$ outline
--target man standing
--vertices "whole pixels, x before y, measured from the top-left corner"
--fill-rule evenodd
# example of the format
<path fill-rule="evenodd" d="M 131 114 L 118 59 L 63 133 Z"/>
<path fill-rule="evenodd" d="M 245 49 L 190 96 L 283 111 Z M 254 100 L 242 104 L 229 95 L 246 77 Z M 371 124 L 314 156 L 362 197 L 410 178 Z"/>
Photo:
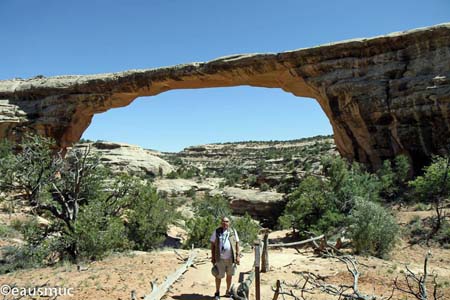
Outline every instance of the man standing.
<path fill-rule="evenodd" d="M 230 289 L 232 278 L 235 274 L 236 266 L 240 264 L 239 251 L 239 239 L 236 231 L 230 227 L 230 219 L 224 216 L 221 220 L 221 226 L 214 231 L 210 239 L 211 245 L 211 260 L 214 266 L 217 268 L 215 276 L 216 289 L 215 296 L 215 300 L 220 299 L 220 291 L 221 279 L 225 277 L 226 273 L 226 285 L 227 283 L 226 297 L 230 297 Z"/>

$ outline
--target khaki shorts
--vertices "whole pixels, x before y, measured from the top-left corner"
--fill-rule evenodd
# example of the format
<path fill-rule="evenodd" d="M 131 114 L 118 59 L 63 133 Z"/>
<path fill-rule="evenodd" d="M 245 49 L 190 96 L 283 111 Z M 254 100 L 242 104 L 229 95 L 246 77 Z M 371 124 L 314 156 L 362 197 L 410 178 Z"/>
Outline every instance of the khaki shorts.
<path fill-rule="evenodd" d="M 224 278 L 226 273 L 229 276 L 234 276 L 236 271 L 236 264 L 233 263 L 231 258 L 226 260 L 222 259 L 220 261 L 216 263 L 216 265 L 218 268 L 219 272 L 218 276 L 215 277 L 218 278 Z"/>

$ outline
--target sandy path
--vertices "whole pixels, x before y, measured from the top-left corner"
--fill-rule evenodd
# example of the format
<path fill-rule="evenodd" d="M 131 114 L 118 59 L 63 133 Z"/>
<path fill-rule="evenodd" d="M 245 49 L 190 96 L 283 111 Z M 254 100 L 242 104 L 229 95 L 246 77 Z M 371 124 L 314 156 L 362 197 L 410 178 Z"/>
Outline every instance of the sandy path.
<path fill-rule="evenodd" d="M 301 277 L 296 273 L 300 271 L 307 271 L 329 277 L 329 283 L 336 284 L 351 284 L 353 281 L 344 264 L 332 259 L 317 258 L 310 250 L 305 250 L 300 253 L 293 249 L 279 249 L 269 251 L 270 272 L 261 274 L 261 299 L 268 300 L 273 298 L 272 288 L 278 278 L 288 284 L 296 284 Z M 360 282 L 360 291 L 385 296 L 390 295 L 393 279 L 397 277 L 402 278 L 403 267 L 401 261 L 407 261 L 414 253 L 417 262 L 410 261 L 409 265 L 411 269 L 418 272 L 422 270 L 422 254 L 427 250 L 421 247 L 399 251 L 394 257 L 394 262 L 371 257 L 367 258 L 363 257 L 357 258 L 360 263 L 359 269 L 361 273 Z M 210 272 L 211 264 L 208 250 L 199 250 L 198 263 L 194 268 L 190 268 L 173 286 L 165 299 L 188 300 L 212 300 L 215 289 L 214 278 Z M 430 264 L 430 271 L 435 270 L 439 275 L 439 282 L 446 282 L 445 295 L 450 292 L 448 285 L 450 278 L 450 271 L 447 266 L 450 259 L 447 251 L 440 251 L 435 248 L 435 254 Z M 238 274 L 249 272 L 253 266 L 254 256 L 253 252 L 246 252 L 241 260 L 241 264 L 238 268 Z M 315 294 L 308 296 L 308 299 L 334 299 L 332 296 Z M 250 299 L 255 299 L 255 286 L 253 283 L 250 293 Z M 220 293 L 224 294 L 226 285 L 223 279 Z M 237 284 L 239 280 L 239 274 L 233 278 L 233 283 Z M 393 299 L 405 299 L 403 295 L 394 295 Z"/>
<path fill-rule="evenodd" d="M 325 266 L 315 264 L 316 258 L 312 257 L 312 253 L 298 254 L 294 249 L 286 249 L 284 250 L 275 250 L 270 252 L 270 262 L 271 272 L 263 274 L 261 274 L 261 294 L 263 299 L 271 299 L 273 295 L 271 287 L 274 286 L 277 279 L 281 279 L 289 281 L 294 281 L 298 275 L 293 274 L 290 267 L 316 272 L 323 274 L 332 274 L 335 270 Z M 215 291 L 214 277 L 209 273 L 212 266 L 210 262 L 210 257 L 207 250 L 200 250 L 198 260 L 202 262 L 194 267 L 196 268 L 191 268 L 184 274 L 182 278 L 175 283 L 169 293 L 167 299 L 188 300 L 211 300 Z M 241 264 L 238 266 L 237 275 L 233 277 L 233 284 L 238 284 L 239 278 L 250 272 L 253 266 L 254 256 L 253 252 L 244 252 L 244 256 L 241 259 Z M 226 284 L 224 279 L 221 286 L 221 295 L 225 294 Z M 254 283 L 249 296 L 254 299 Z"/>

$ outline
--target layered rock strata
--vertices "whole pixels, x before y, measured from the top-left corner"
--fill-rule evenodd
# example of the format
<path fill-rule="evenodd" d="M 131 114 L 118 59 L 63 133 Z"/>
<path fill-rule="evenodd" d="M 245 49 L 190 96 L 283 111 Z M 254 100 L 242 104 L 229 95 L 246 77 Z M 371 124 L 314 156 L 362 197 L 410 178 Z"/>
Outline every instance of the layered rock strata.
<path fill-rule="evenodd" d="M 90 152 L 101 156 L 101 160 L 104 165 L 108 166 L 111 171 L 115 173 L 125 173 L 143 176 L 155 177 L 162 176 L 174 171 L 174 168 L 166 161 L 158 156 L 159 152 L 144 149 L 138 146 L 122 143 L 102 141 L 91 143 L 82 143 L 76 146 L 80 149 L 84 149 L 88 147 Z"/>
<path fill-rule="evenodd" d="M 61 147 L 66 147 L 77 141 L 91 122 L 93 115 L 114 108 L 126 106 L 139 96 L 153 96 L 172 89 L 188 89 L 245 85 L 270 88 L 280 88 L 297 96 L 316 99 L 329 119 L 333 128 L 335 141 L 339 152 L 348 159 L 360 161 L 377 168 L 383 160 L 404 153 L 411 158 L 417 168 L 424 164 L 432 154 L 445 151 L 450 133 L 450 23 L 367 39 L 358 39 L 274 54 L 252 54 L 228 56 L 204 63 L 195 63 L 155 69 L 137 70 L 108 74 L 77 76 L 40 77 L 0 81 L 0 138 L 15 139 L 25 131 L 31 130 L 55 138 Z"/>

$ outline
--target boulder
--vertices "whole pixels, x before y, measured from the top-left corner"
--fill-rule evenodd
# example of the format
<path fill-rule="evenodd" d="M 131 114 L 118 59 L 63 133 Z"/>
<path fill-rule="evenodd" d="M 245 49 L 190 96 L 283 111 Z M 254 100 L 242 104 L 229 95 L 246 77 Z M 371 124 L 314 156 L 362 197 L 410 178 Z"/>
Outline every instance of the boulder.
<path fill-rule="evenodd" d="M 234 214 L 243 215 L 246 213 L 268 225 L 268 224 L 272 225 L 276 221 L 283 210 L 285 205 L 284 194 L 270 191 L 263 191 L 252 189 L 244 189 L 233 187 L 225 187 L 222 191 L 224 196 L 230 201 L 231 208 Z"/>

